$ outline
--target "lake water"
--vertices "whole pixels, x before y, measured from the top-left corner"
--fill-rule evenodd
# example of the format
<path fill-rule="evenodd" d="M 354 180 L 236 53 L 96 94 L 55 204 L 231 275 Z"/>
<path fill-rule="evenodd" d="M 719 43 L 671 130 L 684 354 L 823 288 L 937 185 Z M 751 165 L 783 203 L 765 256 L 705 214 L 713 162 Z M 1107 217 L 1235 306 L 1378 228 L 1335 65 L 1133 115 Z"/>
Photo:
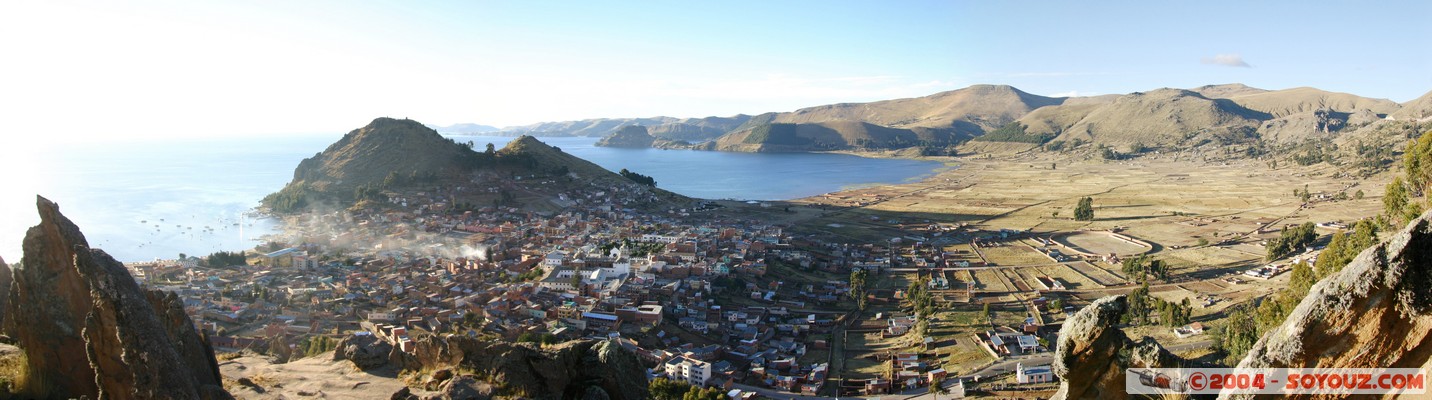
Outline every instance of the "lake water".
<path fill-rule="evenodd" d="M 79 225 L 93 246 L 105 250 L 123 262 L 175 257 L 180 253 L 203 255 L 216 251 L 252 248 L 260 236 L 275 231 L 274 221 L 245 215 L 262 197 L 289 182 L 297 162 L 320 151 L 342 134 L 244 139 L 234 138 L 123 142 L 85 142 L 34 147 L 10 152 L 0 184 L 0 258 L 18 262 L 25 229 L 39 222 L 34 207 L 34 194 L 41 194 L 58 203 L 63 213 Z M 775 200 L 805 197 L 857 186 L 918 180 L 944 166 L 939 162 L 865 158 L 839 154 L 767 153 L 760 154 L 675 150 L 605 148 L 593 146 L 597 138 L 539 138 L 565 151 L 614 171 L 624 168 L 654 177 L 661 188 L 698 198 Z M 458 141 L 474 141 L 479 149 L 489 141 L 500 148 L 513 138 L 454 136 Z"/>

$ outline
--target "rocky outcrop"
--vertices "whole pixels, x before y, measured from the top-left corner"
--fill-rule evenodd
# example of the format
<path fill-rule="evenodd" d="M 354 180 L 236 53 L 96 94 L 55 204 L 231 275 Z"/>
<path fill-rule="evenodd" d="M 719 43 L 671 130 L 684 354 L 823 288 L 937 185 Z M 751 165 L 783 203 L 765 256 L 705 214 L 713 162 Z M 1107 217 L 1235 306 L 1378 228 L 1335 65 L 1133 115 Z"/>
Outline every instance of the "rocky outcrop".
<path fill-rule="evenodd" d="M 0 333 L 3 333 L 3 329 L 5 317 L 5 311 L 8 305 L 8 294 L 12 281 L 12 269 L 4 262 L 3 258 L 0 258 Z"/>
<path fill-rule="evenodd" d="M 6 313 L 6 330 L 26 355 L 28 375 L 17 393 L 34 398 L 232 398 L 222 388 L 217 364 L 205 338 L 196 332 L 176 296 L 142 290 L 123 265 L 101 250 L 91 249 L 78 227 L 60 213 L 57 204 L 40 197 L 37 201 L 41 222 L 26 233 L 21 268 L 15 270 Z"/>
<path fill-rule="evenodd" d="M 1137 341 L 1130 340 L 1117 325 L 1127 309 L 1125 296 L 1112 296 L 1097 300 L 1084 308 L 1066 321 L 1060 331 L 1052 369 L 1061 380 L 1059 389 L 1053 399 L 1116 398 L 1125 398 L 1125 369 L 1139 367 L 1156 368 L 1178 366 L 1187 363 L 1163 348 L 1152 339 L 1145 337 Z"/>
<path fill-rule="evenodd" d="M 350 360 L 357 368 L 364 370 L 379 368 L 388 364 L 388 359 L 393 349 L 392 345 L 370 334 L 350 335 L 339 342 L 333 356 L 334 361 Z"/>
<path fill-rule="evenodd" d="M 431 371 L 455 367 L 474 371 L 487 382 L 499 387 L 501 392 L 534 399 L 605 398 L 616 400 L 644 399 L 647 394 L 646 373 L 635 354 L 612 341 L 580 340 L 543 348 L 525 344 L 486 341 L 463 336 L 424 336 L 416 338 L 409 352 L 393 349 L 389 359 L 389 365 L 408 370 Z M 350 359 L 344 344 L 355 342 L 350 337 L 339 344 L 345 359 Z M 459 378 L 453 378 L 445 387 L 456 385 Z"/>
<path fill-rule="evenodd" d="M 1432 220 L 1430 211 L 1384 242 L 1365 250 L 1340 271 L 1318 282 L 1281 325 L 1265 334 L 1238 365 L 1247 368 L 1425 368 L 1432 365 Z"/>

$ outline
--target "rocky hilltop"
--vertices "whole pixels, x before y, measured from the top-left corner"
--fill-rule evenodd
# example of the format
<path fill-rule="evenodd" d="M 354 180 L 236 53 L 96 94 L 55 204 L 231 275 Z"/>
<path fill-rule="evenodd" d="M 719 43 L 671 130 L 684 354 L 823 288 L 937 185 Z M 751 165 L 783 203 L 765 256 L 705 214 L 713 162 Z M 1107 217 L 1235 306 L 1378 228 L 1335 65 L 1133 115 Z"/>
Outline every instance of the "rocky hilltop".
<path fill-rule="evenodd" d="M 232 398 L 223 388 L 215 357 L 204 333 L 198 332 L 184 311 L 182 301 L 170 293 L 142 290 L 123 266 L 103 251 L 90 248 L 79 228 L 59 212 L 58 205 L 42 197 L 36 200 L 41 222 L 28 231 L 23 243 L 24 257 L 14 269 L 5 310 L 4 331 L 25 354 L 26 373 L 13 390 L 22 398 L 187 399 L 223 399 Z"/>
<path fill-rule="evenodd" d="M 365 370 L 388 367 L 411 371 L 436 371 L 428 379 L 428 387 L 437 393 L 423 395 L 404 388 L 392 397 L 398 399 L 444 398 L 454 393 L 472 393 L 474 398 L 588 399 L 636 400 L 647 398 L 646 373 L 635 354 L 612 341 L 572 341 L 549 347 L 488 341 L 462 336 L 423 336 L 416 339 L 412 352 L 404 352 L 370 335 L 352 335 L 340 342 L 334 354 L 334 361 L 351 361 L 355 367 Z M 472 371 L 464 375 L 452 371 Z"/>
<path fill-rule="evenodd" d="M 295 170 L 293 180 L 278 192 L 264 198 L 264 207 L 279 213 L 301 212 L 318 204 L 347 207 L 367 198 L 375 198 L 383 190 L 449 183 L 453 187 L 473 184 L 475 175 L 540 177 L 553 178 L 567 176 L 579 177 L 585 181 L 630 182 L 618 175 L 528 136 L 517 137 L 502 149 L 489 148 L 477 149 L 478 143 L 462 143 L 446 137 L 416 121 L 378 118 L 366 126 L 350 132 L 321 152 L 301 161 Z"/>
<path fill-rule="evenodd" d="M 323 151 L 301 161 L 296 169 L 290 186 L 301 187 L 314 194 L 349 195 L 357 187 L 381 182 L 391 174 L 404 178 L 424 178 L 447 177 L 458 175 L 480 162 L 480 155 L 468 146 L 443 137 L 434 130 L 412 120 L 377 118 L 364 127 L 353 130 Z"/>
<path fill-rule="evenodd" d="M 1432 220 L 1430 211 L 1413 221 L 1405 228 L 1381 243 L 1365 250 L 1340 271 L 1318 282 L 1281 325 L 1265 334 L 1237 366 L 1249 368 L 1432 368 Z"/>

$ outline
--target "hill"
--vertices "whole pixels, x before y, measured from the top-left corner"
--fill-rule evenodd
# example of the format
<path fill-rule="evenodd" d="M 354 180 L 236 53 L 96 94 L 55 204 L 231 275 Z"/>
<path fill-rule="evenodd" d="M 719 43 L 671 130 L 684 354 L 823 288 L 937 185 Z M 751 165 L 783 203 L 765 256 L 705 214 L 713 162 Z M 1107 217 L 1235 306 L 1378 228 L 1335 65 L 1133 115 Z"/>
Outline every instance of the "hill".
<path fill-rule="evenodd" d="M 1397 120 L 1410 120 L 1419 121 L 1432 119 L 1432 91 L 1429 92 L 1418 98 L 1402 104 L 1400 110 L 1391 114 L 1391 117 Z"/>
<path fill-rule="evenodd" d="M 896 149 L 919 146 L 948 146 L 970 138 L 956 133 L 952 130 L 943 130 L 919 127 L 906 129 L 886 127 L 865 122 L 849 121 L 832 121 L 817 123 L 769 123 L 753 125 L 724 135 L 707 146 L 711 149 L 725 151 L 768 152 L 787 152 L 865 149 Z"/>
<path fill-rule="evenodd" d="M 778 113 L 772 118 L 772 122 L 789 123 L 817 123 L 841 121 L 855 121 L 896 128 L 929 128 L 954 131 L 960 134 L 974 136 L 1003 126 L 1040 107 L 1062 104 L 1065 99 L 1040 96 L 1027 93 L 1006 85 L 975 85 L 966 88 L 938 93 L 924 97 L 881 101 L 866 103 L 845 103 L 806 108 L 787 113 Z"/>
<path fill-rule="evenodd" d="M 1350 113 L 1362 110 L 1368 110 L 1376 114 L 1385 115 L 1400 109 L 1400 105 L 1389 100 L 1368 98 L 1345 93 L 1330 92 L 1310 87 L 1300 87 L 1291 89 L 1250 93 L 1243 93 L 1226 97 L 1215 96 L 1211 98 L 1227 98 L 1247 108 L 1266 113 L 1275 118 L 1321 110 L 1330 110 Z"/>
<path fill-rule="evenodd" d="M 460 123 L 446 126 L 426 125 L 439 133 L 448 134 L 458 134 L 472 135 L 499 132 L 501 129 L 496 127 L 471 123 Z"/>
<path fill-rule="evenodd" d="M 620 176 L 526 135 L 515 139 L 502 149 L 475 150 L 472 142 L 458 143 L 415 121 L 377 118 L 368 125 L 350 132 L 321 152 L 301 161 L 295 170 L 294 179 L 281 190 L 266 197 L 262 204 L 271 211 L 282 213 L 302 211 L 318 204 L 346 207 L 364 200 L 381 199 L 378 193 L 384 190 L 443 183 L 459 186 L 473 182 L 477 173 L 493 179 L 521 176 L 531 177 L 565 177 L 562 182 L 570 182 L 579 177 L 585 182 L 632 183 Z"/>
<path fill-rule="evenodd" d="M 1234 83 L 1230 84 L 1206 85 L 1191 89 L 1191 90 L 1209 98 L 1229 98 L 1237 96 L 1264 93 L 1268 92 L 1268 90 L 1250 87 L 1239 83 Z"/>
<path fill-rule="evenodd" d="M 1080 141 L 1114 146 L 1189 147 L 1211 142 L 1226 144 L 1255 140 L 1254 131 L 1260 122 L 1269 118 L 1267 114 L 1245 108 L 1227 99 L 1211 99 L 1192 91 L 1177 89 L 1159 89 L 1152 91 L 1121 96 L 1108 103 L 1082 109 L 1066 111 L 1061 118 L 1047 118 L 1049 133 L 1057 133 L 1057 140 L 1068 142 Z M 1076 122 L 1061 129 L 1053 122 L 1066 122 L 1079 114 L 1085 115 Z"/>
<path fill-rule="evenodd" d="M 638 125 L 630 125 L 622 128 L 610 135 L 604 137 L 595 143 L 596 146 L 611 147 L 619 147 L 644 148 L 653 147 L 653 143 L 658 139 L 649 134 L 646 127 Z"/>
<path fill-rule="evenodd" d="M 665 117 L 637 118 L 608 118 L 555 122 L 546 122 L 504 129 L 496 134 L 508 136 L 530 135 L 535 136 L 560 136 L 603 137 L 613 134 L 625 126 L 638 125 L 646 126 L 651 136 L 674 140 L 697 141 L 711 140 L 741 125 L 752 117 L 745 115 L 737 115 L 730 117 L 681 118 Z"/>
<path fill-rule="evenodd" d="M 321 152 L 301 161 L 295 170 L 293 180 L 280 191 L 266 197 L 263 201 L 265 207 L 278 212 L 297 211 L 320 201 L 352 202 L 357 195 L 357 189 L 370 187 L 394 180 L 421 181 L 453 178 L 483 163 L 491 162 L 491 155 L 480 155 L 469 146 L 441 136 L 434 130 L 412 120 L 403 119 L 379 118 L 361 128 L 353 130 Z"/>

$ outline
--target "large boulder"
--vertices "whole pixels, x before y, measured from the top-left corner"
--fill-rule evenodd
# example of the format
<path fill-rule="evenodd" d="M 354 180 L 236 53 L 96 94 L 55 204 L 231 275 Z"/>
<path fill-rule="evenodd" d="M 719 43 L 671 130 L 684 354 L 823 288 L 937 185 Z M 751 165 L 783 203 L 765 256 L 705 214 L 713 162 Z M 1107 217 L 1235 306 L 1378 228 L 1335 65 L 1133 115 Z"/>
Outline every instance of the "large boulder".
<path fill-rule="evenodd" d="M 1268 332 L 1253 346 L 1238 366 L 1246 368 L 1432 368 L 1432 212 L 1428 212 L 1383 242 L 1365 250 L 1340 271 L 1329 276 L 1312 286 L 1308 294 L 1282 324 Z"/>
<path fill-rule="evenodd" d="M 24 255 L 19 269 L 14 270 L 4 320 L 6 331 L 26 354 L 28 375 L 22 387 L 15 388 L 21 396 L 39 398 L 231 398 L 221 387 L 219 373 L 211 348 L 181 309 L 174 314 L 174 298 L 142 290 L 123 265 L 101 250 L 91 249 L 78 227 L 60 213 L 57 205 L 42 197 L 36 200 L 42 222 L 28 231 L 23 243 Z M 163 304 L 164 315 L 156 311 L 156 304 Z"/>
<path fill-rule="evenodd" d="M 551 399 L 582 398 L 600 394 L 614 400 L 631 400 L 647 398 L 646 372 L 633 352 L 612 341 L 579 340 L 546 347 L 538 347 L 530 344 L 486 341 L 470 337 L 449 335 L 445 336 L 423 336 L 415 339 L 411 350 L 407 352 L 395 349 L 388 361 L 397 367 L 408 370 L 429 371 L 453 367 L 459 367 L 475 371 L 489 382 L 501 382 L 503 387 L 532 399 Z"/>
<path fill-rule="evenodd" d="M 1095 301 L 1079 311 L 1065 322 L 1060 331 L 1052 367 L 1054 374 L 1060 378 L 1060 386 L 1053 399 L 1116 398 L 1126 397 L 1125 381 L 1126 369 L 1135 367 L 1156 368 L 1179 366 L 1189 364 L 1167 351 L 1151 338 L 1145 337 L 1137 341 L 1130 340 L 1117 325 L 1128 308 L 1125 296 L 1110 296 Z"/>
<path fill-rule="evenodd" d="M 338 361 L 349 360 L 358 368 L 364 370 L 376 369 L 388 365 L 390 353 L 394 350 L 394 346 L 371 334 L 361 333 L 348 336 L 339 342 L 334 353 L 333 360 Z"/>
<path fill-rule="evenodd" d="M 492 398 L 496 389 L 490 384 L 480 381 L 476 377 L 469 375 L 463 375 L 450 380 L 444 386 L 441 394 L 435 398 L 441 400 L 488 400 Z"/>

